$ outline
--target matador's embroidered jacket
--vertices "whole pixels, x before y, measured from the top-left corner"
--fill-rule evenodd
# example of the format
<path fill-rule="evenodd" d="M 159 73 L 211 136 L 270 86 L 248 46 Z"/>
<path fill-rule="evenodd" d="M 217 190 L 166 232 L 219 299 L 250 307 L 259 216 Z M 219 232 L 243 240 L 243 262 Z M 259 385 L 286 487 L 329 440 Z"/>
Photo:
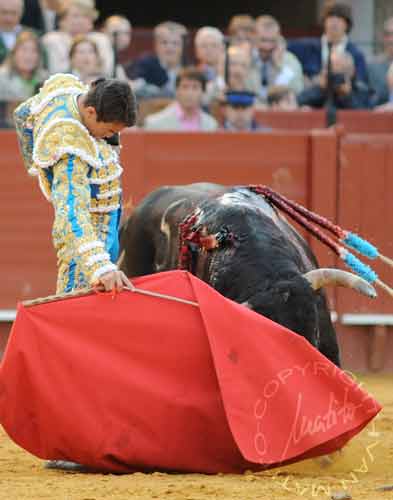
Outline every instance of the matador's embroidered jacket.
<path fill-rule="evenodd" d="M 93 284 L 101 275 L 116 268 L 115 263 L 119 252 L 118 231 L 121 209 L 121 194 L 120 177 L 122 169 L 118 162 L 118 155 L 106 141 L 95 139 L 81 121 L 76 98 L 87 90 L 84 84 L 72 75 L 58 74 L 47 80 L 38 94 L 21 104 L 15 111 L 14 117 L 19 141 L 25 165 L 30 174 L 38 176 L 40 186 L 43 193 L 54 206 L 53 242 L 57 253 L 59 271 L 57 285 L 57 293 Z"/>

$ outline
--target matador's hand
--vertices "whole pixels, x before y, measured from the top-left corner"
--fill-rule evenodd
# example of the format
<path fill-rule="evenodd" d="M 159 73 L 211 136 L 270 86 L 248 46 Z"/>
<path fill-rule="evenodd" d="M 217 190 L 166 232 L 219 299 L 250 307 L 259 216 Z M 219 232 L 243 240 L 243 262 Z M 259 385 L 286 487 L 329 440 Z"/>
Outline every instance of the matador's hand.
<path fill-rule="evenodd" d="M 120 291 L 125 287 L 132 289 L 134 287 L 130 281 L 127 277 L 123 272 L 119 270 L 115 270 L 104 274 L 100 277 L 97 283 L 98 287 L 107 291 L 115 290 Z"/>

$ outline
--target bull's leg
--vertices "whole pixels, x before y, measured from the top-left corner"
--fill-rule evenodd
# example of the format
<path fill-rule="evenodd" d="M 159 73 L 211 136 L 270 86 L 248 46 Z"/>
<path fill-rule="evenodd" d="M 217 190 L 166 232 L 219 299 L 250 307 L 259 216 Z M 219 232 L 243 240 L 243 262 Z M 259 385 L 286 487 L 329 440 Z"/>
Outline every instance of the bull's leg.
<path fill-rule="evenodd" d="M 341 368 L 341 365 L 339 349 L 335 331 L 333 327 L 331 327 L 332 334 L 331 339 L 328 343 L 320 343 L 319 351 L 337 366 Z"/>
<path fill-rule="evenodd" d="M 339 349 L 336 333 L 331 321 L 329 308 L 327 306 L 324 294 L 320 293 L 318 304 L 319 326 L 320 336 L 319 351 L 337 366 L 340 367 L 341 365 Z"/>
<path fill-rule="evenodd" d="M 140 216 L 139 218 L 137 213 L 127 220 L 121 231 L 120 242 L 120 255 L 118 263 L 121 270 L 129 277 L 141 276 L 154 273 L 154 266 L 155 250 L 154 245 L 146 231 Z"/>

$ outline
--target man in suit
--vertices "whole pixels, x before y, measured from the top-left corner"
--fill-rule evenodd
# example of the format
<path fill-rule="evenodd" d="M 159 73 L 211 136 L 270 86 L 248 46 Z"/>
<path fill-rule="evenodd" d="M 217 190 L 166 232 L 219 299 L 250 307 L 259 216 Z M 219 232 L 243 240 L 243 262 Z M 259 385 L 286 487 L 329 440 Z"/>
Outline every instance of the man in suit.
<path fill-rule="evenodd" d="M 14 47 L 17 36 L 24 29 L 20 23 L 22 17 L 24 6 L 23 0 L 0 0 L 0 64 L 5 59 L 10 50 Z"/>
<path fill-rule="evenodd" d="M 215 119 L 201 109 L 202 100 L 206 85 L 206 79 L 203 73 L 195 68 L 190 67 L 181 70 L 176 79 L 176 100 L 160 112 L 150 115 L 145 118 L 144 129 L 149 130 L 182 131 L 212 131 L 217 129 L 218 125 Z"/>
<path fill-rule="evenodd" d="M 329 46 L 334 51 L 342 53 L 347 52 L 352 56 L 355 67 L 355 78 L 368 86 L 368 74 L 365 59 L 362 53 L 349 39 L 349 34 L 353 25 L 352 12 L 350 6 L 342 3 L 334 3 L 327 6 L 322 17 L 324 29 L 324 33 L 320 39 L 311 38 L 293 41 L 288 45 L 288 49 L 296 55 L 300 61 L 303 67 L 303 71 L 305 75 L 311 83 L 316 83 L 321 75 L 323 69 L 327 67 L 329 50 Z"/>
<path fill-rule="evenodd" d="M 175 85 L 176 77 L 180 70 L 182 65 L 183 45 L 183 38 L 187 32 L 186 28 L 182 25 L 174 22 L 169 21 L 157 25 L 154 30 L 154 43 L 155 53 L 143 56 L 125 69 L 128 77 L 132 80 L 143 79 L 146 84 L 153 85 L 160 91 L 160 95 L 173 97 L 175 93 Z"/>
<path fill-rule="evenodd" d="M 256 33 L 255 40 L 257 51 L 256 57 L 253 62 L 253 67 L 252 72 L 257 74 L 260 84 L 258 100 L 265 103 L 267 99 L 268 88 L 272 85 L 285 85 L 290 87 L 297 94 L 302 90 L 304 85 L 302 69 L 301 65 L 293 53 L 288 51 L 286 41 L 282 35 L 280 25 L 276 19 L 271 16 L 266 15 L 260 16 L 256 19 Z"/>
<path fill-rule="evenodd" d="M 214 80 L 220 73 L 220 69 L 223 63 L 225 55 L 224 36 L 220 30 L 214 27 L 208 26 L 204 26 L 198 30 L 195 36 L 194 41 L 195 55 L 198 62 L 198 68 L 203 71 L 208 81 Z"/>
<path fill-rule="evenodd" d="M 21 20 L 22 24 L 34 30 L 40 34 L 42 34 L 56 29 L 57 23 L 57 16 L 61 13 L 65 6 L 65 0 L 24 0 L 24 9 L 23 16 Z"/>

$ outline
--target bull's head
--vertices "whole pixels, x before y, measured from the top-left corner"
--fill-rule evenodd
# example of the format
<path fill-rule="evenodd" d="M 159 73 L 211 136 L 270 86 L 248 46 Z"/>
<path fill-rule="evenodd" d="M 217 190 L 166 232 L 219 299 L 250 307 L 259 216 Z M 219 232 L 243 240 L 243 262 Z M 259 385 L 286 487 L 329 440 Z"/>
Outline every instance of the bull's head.
<path fill-rule="evenodd" d="M 272 284 L 267 288 L 260 290 L 252 297 L 244 305 L 297 333 L 303 336 L 313 345 L 317 348 L 319 347 L 320 330 L 322 323 L 321 315 L 323 314 L 325 323 L 323 326 L 329 327 L 330 321 L 324 298 L 322 294 L 318 292 L 325 285 L 337 285 L 352 288 L 369 297 L 376 297 L 375 289 L 363 279 L 351 273 L 335 269 L 317 269 L 302 275 L 298 275 L 290 279 L 280 280 Z"/>
<path fill-rule="evenodd" d="M 318 348 L 319 344 L 318 311 L 318 299 L 317 295 L 307 281 L 302 275 L 298 275 L 289 279 L 282 279 L 271 283 L 262 289 L 259 289 L 255 295 L 249 298 L 246 305 L 256 312 L 261 314 L 295 332 L 303 336 L 313 345 Z"/>

